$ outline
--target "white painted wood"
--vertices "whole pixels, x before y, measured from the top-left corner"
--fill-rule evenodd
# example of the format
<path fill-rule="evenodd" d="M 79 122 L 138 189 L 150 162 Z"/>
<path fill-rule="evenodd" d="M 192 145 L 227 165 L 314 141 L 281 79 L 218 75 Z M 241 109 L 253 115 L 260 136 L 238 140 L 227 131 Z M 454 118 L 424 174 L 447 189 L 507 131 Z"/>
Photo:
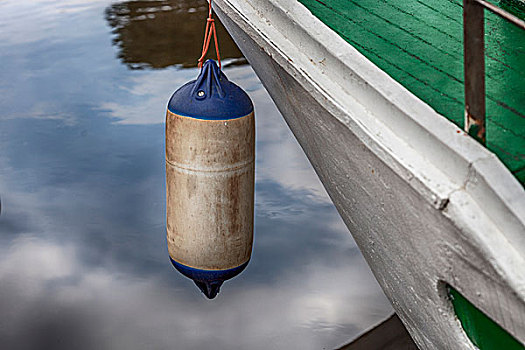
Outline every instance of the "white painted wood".
<path fill-rule="evenodd" d="M 479 308 L 521 341 L 525 343 L 525 193 L 522 187 L 496 157 L 374 65 L 294 0 L 214 0 L 217 13 L 270 93 L 307 155 L 397 313 L 421 349 L 474 349 L 454 314 L 443 287 L 445 283 L 451 284 Z"/>

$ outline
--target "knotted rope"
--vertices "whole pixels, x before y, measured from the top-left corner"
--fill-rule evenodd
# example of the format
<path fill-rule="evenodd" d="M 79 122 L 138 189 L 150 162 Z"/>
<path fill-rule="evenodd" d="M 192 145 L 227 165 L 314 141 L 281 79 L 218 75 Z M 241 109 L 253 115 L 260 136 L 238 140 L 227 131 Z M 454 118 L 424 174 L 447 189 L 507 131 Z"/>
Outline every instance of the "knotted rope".
<path fill-rule="evenodd" d="M 209 12 L 206 24 L 203 47 L 201 56 L 198 60 L 198 67 L 202 69 L 203 62 L 206 55 L 208 51 L 211 38 L 213 33 L 215 45 L 215 49 L 219 66 L 219 68 L 222 68 L 221 63 L 218 43 L 215 24 L 213 17 L 212 6 L 212 0 L 209 0 Z"/>

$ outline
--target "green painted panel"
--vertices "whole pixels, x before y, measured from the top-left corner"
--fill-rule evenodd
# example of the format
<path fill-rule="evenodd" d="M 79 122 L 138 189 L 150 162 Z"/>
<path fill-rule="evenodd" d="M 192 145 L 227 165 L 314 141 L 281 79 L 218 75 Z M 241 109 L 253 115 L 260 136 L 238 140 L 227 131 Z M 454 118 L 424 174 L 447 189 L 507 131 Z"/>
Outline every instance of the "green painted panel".
<path fill-rule="evenodd" d="M 463 50 L 462 0 L 436 0 L 431 2 L 422 0 L 298 0 L 315 15 L 380 68 L 402 84 L 408 89 L 458 126 L 463 128 L 464 118 Z M 515 175 L 521 183 L 525 183 L 525 31 L 485 10 L 485 22 L 487 118 L 487 145 Z M 525 13 L 525 4 L 511 0 L 501 0 L 493 2 L 520 17 Z"/>
<path fill-rule="evenodd" d="M 524 350 L 525 346 L 508 333 L 473 305 L 452 287 L 448 286 L 449 295 L 451 299 L 455 312 L 470 340 L 481 350 Z"/>

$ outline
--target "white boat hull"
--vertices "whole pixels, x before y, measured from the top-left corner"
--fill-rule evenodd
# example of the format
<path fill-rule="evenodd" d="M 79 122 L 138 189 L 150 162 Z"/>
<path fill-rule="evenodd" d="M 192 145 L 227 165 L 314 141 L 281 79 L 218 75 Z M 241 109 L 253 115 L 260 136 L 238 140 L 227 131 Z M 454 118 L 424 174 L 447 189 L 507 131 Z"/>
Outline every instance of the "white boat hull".
<path fill-rule="evenodd" d="M 294 1 L 278 0 L 214 0 L 215 10 L 267 89 L 301 145 L 388 298 L 414 340 L 421 349 L 474 349 L 455 314 L 446 290 L 448 283 L 521 342 L 525 342 L 525 195 L 523 189 L 497 158 L 381 71 Z"/>

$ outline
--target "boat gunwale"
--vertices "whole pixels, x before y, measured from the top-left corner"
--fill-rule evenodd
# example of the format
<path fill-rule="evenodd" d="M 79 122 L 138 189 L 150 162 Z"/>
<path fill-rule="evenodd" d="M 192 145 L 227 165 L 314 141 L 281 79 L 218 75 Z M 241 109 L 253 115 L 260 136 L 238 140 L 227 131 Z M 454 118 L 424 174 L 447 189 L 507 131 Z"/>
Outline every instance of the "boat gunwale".
<path fill-rule="evenodd" d="M 306 89 L 335 117 L 352 131 L 369 148 L 433 206 L 454 222 L 457 227 L 472 233 L 473 228 L 483 227 L 483 222 L 502 234 L 495 238 L 506 238 L 503 244 L 513 250 L 501 276 L 523 300 L 525 281 L 522 270 L 513 271 L 512 267 L 519 267 L 525 251 L 525 190 L 497 157 L 381 70 L 313 15 L 302 4 L 284 0 L 214 0 L 220 13 L 227 4 L 230 16 L 234 13 L 242 29 L 256 32 L 261 38 L 254 38 L 263 50 Z M 356 85 L 379 102 L 365 107 L 359 97 Z M 321 57 L 308 57 L 303 52 L 311 52 L 312 46 L 319 50 Z M 494 238 L 481 236 L 484 245 L 492 243 Z M 498 323 L 506 325 L 505 319 L 496 315 Z M 478 215 L 477 222 L 469 216 L 474 212 Z M 518 339 L 522 338 L 515 330 L 509 329 Z M 359 112 L 376 120 L 366 120 Z M 416 168 L 430 164 L 432 169 Z M 355 89 L 349 93 L 347 85 L 351 85 Z M 483 310 L 490 313 L 483 305 L 477 305 Z M 278 23 L 282 28 L 276 29 L 273 23 Z M 385 116 L 385 110 L 392 113 Z"/>

